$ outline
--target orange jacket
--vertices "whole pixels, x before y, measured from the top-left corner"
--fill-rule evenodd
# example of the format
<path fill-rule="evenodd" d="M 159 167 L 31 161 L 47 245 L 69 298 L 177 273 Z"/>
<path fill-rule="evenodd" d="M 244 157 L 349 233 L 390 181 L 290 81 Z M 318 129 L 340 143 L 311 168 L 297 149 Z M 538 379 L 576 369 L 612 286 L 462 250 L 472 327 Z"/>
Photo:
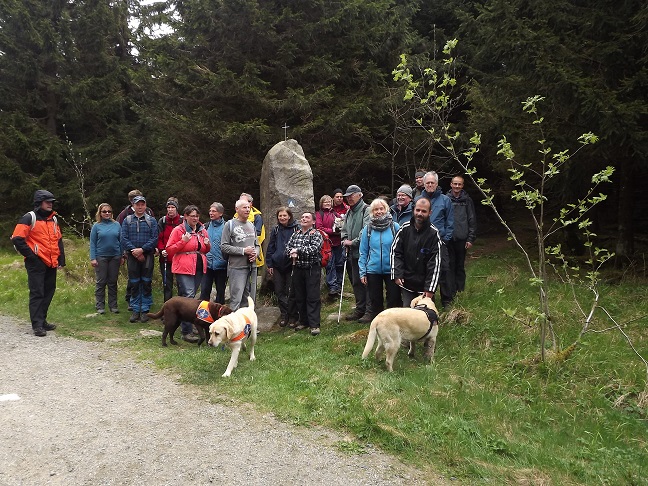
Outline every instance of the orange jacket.
<path fill-rule="evenodd" d="M 54 268 L 65 265 L 65 259 L 62 238 L 62 234 L 59 226 L 54 220 L 55 211 L 46 216 L 42 215 L 39 210 L 35 210 L 36 220 L 32 229 L 32 216 L 28 211 L 19 221 L 15 228 L 11 237 L 12 242 L 19 253 L 21 253 L 26 259 L 35 256 L 39 257 L 48 267 Z"/>

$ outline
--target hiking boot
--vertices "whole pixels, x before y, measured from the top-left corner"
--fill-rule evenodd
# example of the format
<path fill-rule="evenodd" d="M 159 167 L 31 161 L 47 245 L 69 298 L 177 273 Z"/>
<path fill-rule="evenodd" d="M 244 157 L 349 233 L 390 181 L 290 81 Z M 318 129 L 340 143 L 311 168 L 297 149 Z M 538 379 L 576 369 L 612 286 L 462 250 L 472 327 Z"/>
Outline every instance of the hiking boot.
<path fill-rule="evenodd" d="M 110 312 L 113 313 L 118 314 L 120 312 L 118 308 L 114 307 L 116 308 L 110 308 Z"/>
<path fill-rule="evenodd" d="M 352 312 L 351 314 L 346 315 L 344 319 L 347 321 L 356 321 L 360 319 L 365 314 L 361 314 L 356 312 Z"/>
<path fill-rule="evenodd" d="M 42 337 L 46 336 L 47 335 L 46 331 L 42 328 L 35 328 L 33 331 L 35 336 Z"/>
<path fill-rule="evenodd" d="M 192 333 L 190 334 L 183 334 L 182 336 L 182 340 L 183 340 L 190 343 L 196 343 L 199 341 L 199 337 Z"/>
<path fill-rule="evenodd" d="M 310 332 L 311 336 L 318 336 L 320 333 L 320 328 L 318 327 L 316 328 L 311 328 Z"/>
<path fill-rule="evenodd" d="M 131 317 L 130 315 L 129 321 L 132 323 L 139 321 L 140 317 L 140 313 L 135 311 L 136 312 L 132 312 Z"/>
<path fill-rule="evenodd" d="M 96 312 L 101 315 L 101 314 L 105 314 L 105 309 L 103 308 L 98 308 Z"/>
<path fill-rule="evenodd" d="M 148 311 L 140 313 L 142 314 L 140 316 L 140 320 L 143 324 L 144 323 L 149 321 L 149 318 L 146 313 Z"/>
<path fill-rule="evenodd" d="M 371 315 L 368 313 L 365 314 L 365 315 L 358 319 L 358 322 L 361 323 L 365 324 L 367 323 L 371 323 L 373 319 L 376 316 Z"/>
<path fill-rule="evenodd" d="M 282 318 L 279 322 L 279 326 L 282 327 L 282 328 L 287 326 L 288 322 L 286 318 Z"/>
<path fill-rule="evenodd" d="M 57 326 L 54 324 L 49 323 L 45 323 L 43 326 L 43 330 L 47 331 L 51 331 L 55 330 Z"/>
<path fill-rule="evenodd" d="M 299 324 L 293 329 L 296 331 L 300 331 L 307 328 L 309 326 L 302 325 L 304 324 Z"/>

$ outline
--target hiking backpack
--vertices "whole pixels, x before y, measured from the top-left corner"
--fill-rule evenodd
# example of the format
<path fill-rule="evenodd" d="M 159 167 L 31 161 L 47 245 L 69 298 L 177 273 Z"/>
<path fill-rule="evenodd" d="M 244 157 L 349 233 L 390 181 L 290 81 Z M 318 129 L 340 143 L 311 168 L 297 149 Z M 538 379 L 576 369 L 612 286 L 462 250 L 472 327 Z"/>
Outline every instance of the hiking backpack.
<path fill-rule="evenodd" d="M 321 266 L 326 268 L 331 258 L 332 252 L 332 246 L 331 241 L 327 233 L 323 229 L 313 228 L 319 232 L 322 237 L 323 243 L 320 251 L 321 259 Z"/>

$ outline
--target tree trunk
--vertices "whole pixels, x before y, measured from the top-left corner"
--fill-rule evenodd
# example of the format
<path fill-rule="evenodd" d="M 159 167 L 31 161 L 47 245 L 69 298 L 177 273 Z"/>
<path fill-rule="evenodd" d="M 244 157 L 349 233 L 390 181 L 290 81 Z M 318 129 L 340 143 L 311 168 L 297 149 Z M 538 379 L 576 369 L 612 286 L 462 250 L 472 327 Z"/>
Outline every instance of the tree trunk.
<path fill-rule="evenodd" d="M 634 191 L 635 185 L 633 179 L 632 162 L 627 159 L 621 159 L 619 166 L 619 171 L 620 181 L 618 195 L 618 237 L 615 251 L 616 255 L 615 262 L 616 267 L 620 268 L 626 265 L 632 258 L 634 251 L 634 235 L 633 212 Z"/>

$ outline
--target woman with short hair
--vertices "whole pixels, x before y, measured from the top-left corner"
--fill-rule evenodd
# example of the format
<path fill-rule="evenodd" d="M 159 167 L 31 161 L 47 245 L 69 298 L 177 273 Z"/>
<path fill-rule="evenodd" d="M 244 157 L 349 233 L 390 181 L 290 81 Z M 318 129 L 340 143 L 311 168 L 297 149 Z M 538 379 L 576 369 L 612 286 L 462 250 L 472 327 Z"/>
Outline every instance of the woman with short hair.
<path fill-rule="evenodd" d="M 383 283 L 386 291 L 387 308 L 400 307 L 402 303 L 398 286 L 391 280 L 390 249 L 395 235 L 399 228 L 398 224 L 393 222 L 388 203 L 379 197 L 370 204 L 369 209 L 371 217 L 369 224 L 362 229 L 360 237 L 359 256 L 359 272 L 361 282 L 366 286 L 371 306 L 371 312 L 367 312 L 358 322 L 370 323 L 374 317 L 384 309 Z"/>
<path fill-rule="evenodd" d="M 174 228 L 167 243 L 166 249 L 167 253 L 172 260 L 172 271 L 176 277 L 179 296 L 194 298 L 200 286 L 204 272 L 207 267 L 207 260 L 205 254 L 211 250 L 211 243 L 207 232 L 200 221 L 200 212 L 197 206 L 190 205 L 184 208 L 184 219 L 183 223 Z M 199 336 L 193 330 L 192 322 L 183 321 L 181 325 L 182 339 L 188 342 L 198 342 Z"/>

